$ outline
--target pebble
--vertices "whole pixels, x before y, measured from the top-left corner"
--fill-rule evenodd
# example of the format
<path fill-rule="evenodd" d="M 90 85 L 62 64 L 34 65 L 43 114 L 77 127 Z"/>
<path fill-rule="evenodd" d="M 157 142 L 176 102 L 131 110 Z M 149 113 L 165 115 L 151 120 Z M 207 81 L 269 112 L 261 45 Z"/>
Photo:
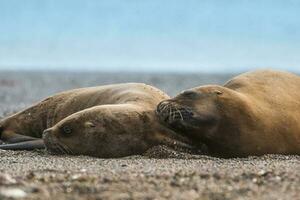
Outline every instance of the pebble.
<path fill-rule="evenodd" d="M 0 199 L 4 197 L 9 198 L 16 198 L 14 199 L 25 198 L 27 195 L 27 193 L 21 189 L 17 188 L 8 188 L 6 189 L 1 189 L 0 192 Z"/>
<path fill-rule="evenodd" d="M 6 185 L 15 184 L 18 182 L 8 174 L 0 174 L 0 185 Z"/>

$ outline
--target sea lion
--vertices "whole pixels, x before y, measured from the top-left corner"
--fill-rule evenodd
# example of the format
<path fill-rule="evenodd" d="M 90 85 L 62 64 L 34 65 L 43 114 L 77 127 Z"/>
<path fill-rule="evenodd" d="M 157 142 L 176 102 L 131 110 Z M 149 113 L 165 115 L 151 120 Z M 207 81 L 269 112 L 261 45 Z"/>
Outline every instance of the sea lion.
<path fill-rule="evenodd" d="M 242 157 L 252 155 L 275 154 L 300 154 L 300 77 L 291 73 L 271 70 L 259 70 L 242 74 L 232 79 L 222 86 L 214 85 L 209 85 L 192 88 L 184 91 L 175 97 L 161 102 L 157 107 L 157 114 L 163 124 L 172 129 L 177 133 L 184 135 L 192 139 L 196 143 L 205 143 L 210 154 L 221 157 Z"/>
<path fill-rule="evenodd" d="M 56 153 L 78 154 L 94 156 L 106 158 L 109 157 L 119 157 L 142 153 L 152 146 L 162 144 L 167 144 L 171 145 L 175 142 L 185 141 L 184 138 L 179 138 L 171 130 L 166 128 L 159 123 L 155 113 L 156 105 L 163 100 L 170 97 L 156 88 L 145 84 L 137 83 L 127 83 L 77 89 L 60 93 L 50 97 L 24 110 L 6 118 L 0 121 L 1 140 L 8 144 L 0 145 L 0 149 L 25 149 L 44 148 L 44 144 L 47 150 Z"/>

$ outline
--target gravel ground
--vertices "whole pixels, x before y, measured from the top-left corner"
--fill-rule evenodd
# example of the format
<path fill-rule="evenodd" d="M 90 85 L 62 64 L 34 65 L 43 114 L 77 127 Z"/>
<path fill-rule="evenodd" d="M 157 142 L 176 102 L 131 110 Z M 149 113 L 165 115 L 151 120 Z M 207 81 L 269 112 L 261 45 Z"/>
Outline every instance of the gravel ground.
<path fill-rule="evenodd" d="M 142 156 L 132 156 L 120 159 L 102 159 L 83 156 L 55 156 L 43 151 L 28 152 L 24 151 L 8 151 L 0 150 L 0 199 L 205 199 L 289 199 L 300 199 L 300 156 L 289 156 L 271 155 L 234 159 L 221 159 L 200 155 L 195 155 L 161 146 L 149 150 Z M 172 95 L 184 89 L 202 84 L 221 83 L 229 79 L 232 75 L 210 74 L 195 74 L 191 75 L 169 74 L 94 73 L 22 72 L 0 72 L 0 113 L 1 117 L 17 111 L 53 93 L 67 89 L 112 83 L 129 82 L 145 82 L 157 86 Z"/>

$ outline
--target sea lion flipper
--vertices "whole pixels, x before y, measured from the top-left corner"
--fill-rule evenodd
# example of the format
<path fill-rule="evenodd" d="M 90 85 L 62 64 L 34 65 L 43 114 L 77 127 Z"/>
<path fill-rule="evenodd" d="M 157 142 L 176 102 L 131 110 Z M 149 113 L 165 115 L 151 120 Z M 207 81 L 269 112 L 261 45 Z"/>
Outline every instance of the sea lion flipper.
<path fill-rule="evenodd" d="M 24 135 L 18 134 L 14 132 L 10 131 L 3 131 L 1 135 L 1 139 L 3 142 L 11 144 L 12 143 L 16 143 L 28 141 L 37 140 L 41 138 L 37 138 Z"/>
<path fill-rule="evenodd" d="M 36 140 L 40 140 L 40 138 L 36 138 L 28 136 L 20 135 L 16 134 L 16 137 L 10 138 L 7 140 L 5 142 L 10 144 L 23 142 Z"/>
<path fill-rule="evenodd" d="M 42 139 L 37 139 L 39 140 L 34 140 L 22 142 L 10 144 L 6 144 L 0 145 L 0 149 L 7 150 L 28 150 L 39 149 L 43 149 L 45 148 L 44 143 Z"/>

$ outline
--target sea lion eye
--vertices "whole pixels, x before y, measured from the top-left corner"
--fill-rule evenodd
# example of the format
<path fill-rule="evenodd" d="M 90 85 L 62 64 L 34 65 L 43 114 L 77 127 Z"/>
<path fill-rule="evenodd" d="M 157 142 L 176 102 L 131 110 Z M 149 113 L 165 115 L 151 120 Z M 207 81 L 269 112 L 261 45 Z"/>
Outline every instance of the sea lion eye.
<path fill-rule="evenodd" d="M 181 95 L 187 98 L 194 98 L 198 97 L 198 93 L 194 91 L 190 90 L 187 90 L 183 92 L 182 93 Z"/>
<path fill-rule="evenodd" d="M 63 132 L 66 134 L 70 134 L 72 131 L 70 127 L 68 126 L 64 126 L 63 128 Z"/>

